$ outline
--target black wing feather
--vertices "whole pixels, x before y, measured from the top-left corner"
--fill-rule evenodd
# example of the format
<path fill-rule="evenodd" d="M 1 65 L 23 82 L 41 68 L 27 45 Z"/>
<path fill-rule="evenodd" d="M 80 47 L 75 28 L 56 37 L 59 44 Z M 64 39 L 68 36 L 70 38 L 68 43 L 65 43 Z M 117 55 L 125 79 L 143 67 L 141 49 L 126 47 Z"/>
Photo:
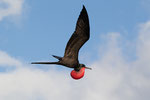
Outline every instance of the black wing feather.
<path fill-rule="evenodd" d="M 88 40 L 90 36 L 90 31 L 89 20 L 87 12 L 84 6 L 83 7 L 83 8 L 81 12 L 77 21 L 75 32 L 73 33 L 70 39 L 67 44 L 65 51 L 64 57 L 68 57 L 74 59 L 74 60 L 78 60 L 78 53 L 80 49 L 84 44 L 87 40 L 88 42 Z"/>

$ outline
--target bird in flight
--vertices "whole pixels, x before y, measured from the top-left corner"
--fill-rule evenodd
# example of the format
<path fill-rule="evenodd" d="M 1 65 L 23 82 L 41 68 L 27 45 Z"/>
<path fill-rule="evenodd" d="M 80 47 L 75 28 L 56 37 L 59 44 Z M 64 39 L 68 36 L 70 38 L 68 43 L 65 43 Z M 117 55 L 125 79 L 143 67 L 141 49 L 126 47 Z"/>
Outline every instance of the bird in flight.
<path fill-rule="evenodd" d="M 90 36 L 90 28 L 88 14 L 84 5 L 83 6 L 82 11 L 80 13 L 79 17 L 77 21 L 75 30 L 68 42 L 66 46 L 64 55 L 65 56 L 61 57 L 55 55 L 51 55 L 54 57 L 59 60 L 57 61 L 59 62 L 33 62 L 30 64 L 51 64 L 62 65 L 69 68 L 73 68 L 74 70 L 71 71 L 71 77 L 74 79 L 79 79 L 83 77 L 85 72 L 85 69 L 92 69 L 88 67 L 87 68 L 84 64 L 80 64 L 78 58 L 78 54 L 80 49 L 85 43 L 86 42 L 89 40 Z"/>

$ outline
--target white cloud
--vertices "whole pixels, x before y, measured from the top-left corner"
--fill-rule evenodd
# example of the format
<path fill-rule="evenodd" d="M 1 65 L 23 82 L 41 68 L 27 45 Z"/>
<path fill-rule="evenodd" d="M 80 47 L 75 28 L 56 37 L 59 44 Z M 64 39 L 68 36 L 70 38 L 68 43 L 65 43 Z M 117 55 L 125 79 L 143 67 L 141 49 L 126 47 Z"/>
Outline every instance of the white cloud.
<path fill-rule="evenodd" d="M 21 66 L 11 71 L 0 73 L 0 96 L 2 100 L 61 100 L 77 100 L 75 99 L 82 100 L 149 100 L 150 96 L 150 69 L 150 57 L 149 53 L 150 49 L 150 22 L 147 22 L 140 25 L 138 34 L 137 43 L 135 44 L 137 48 L 136 52 L 137 60 L 130 62 L 126 61 L 123 55 L 122 49 L 123 48 L 119 46 L 122 38 L 120 33 L 109 33 L 106 37 L 107 43 L 106 41 L 105 46 L 101 47 L 103 50 L 103 56 L 96 61 L 89 65 L 94 69 L 91 71 L 87 70 L 84 78 L 78 81 L 74 80 L 69 76 L 69 72 L 64 70 L 63 71 L 54 69 L 50 69 L 46 71 L 32 67 L 28 64 L 27 66 L 20 61 L 15 58 L 10 56 L 6 53 L 0 50 L 0 66 L 6 65 L 4 67 L 11 66 Z"/>
<path fill-rule="evenodd" d="M 148 63 L 150 63 L 149 61 L 150 59 L 150 52 L 149 54 L 150 48 L 150 33 L 149 35 L 150 31 L 150 21 L 146 23 L 140 25 L 139 35 L 138 40 L 138 45 L 139 43 L 138 48 L 138 53 L 137 53 L 139 58 L 142 59 Z"/>
<path fill-rule="evenodd" d="M 23 6 L 24 0 L 0 0 L 0 21 L 1 21 L 5 18 L 19 16 L 21 15 L 23 8 Z"/>
<path fill-rule="evenodd" d="M 22 65 L 20 61 L 8 55 L 6 52 L 0 51 L 0 67 L 7 66 L 14 67 L 18 67 Z"/>

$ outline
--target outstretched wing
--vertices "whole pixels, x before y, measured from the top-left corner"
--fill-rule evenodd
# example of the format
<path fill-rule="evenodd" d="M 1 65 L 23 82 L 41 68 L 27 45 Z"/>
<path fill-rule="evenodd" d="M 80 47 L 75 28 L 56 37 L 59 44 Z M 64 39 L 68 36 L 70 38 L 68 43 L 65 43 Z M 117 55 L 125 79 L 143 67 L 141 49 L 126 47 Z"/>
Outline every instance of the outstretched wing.
<path fill-rule="evenodd" d="M 90 33 L 89 20 L 87 12 L 84 6 L 83 7 L 83 8 L 81 12 L 77 21 L 76 28 L 70 39 L 67 44 L 65 51 L 64 57 L 68 57 L 74 59 L 74 60 L 78 60 L 78 53 L 80 49 L 83 45 L 89 38 L 90 37 Z"/>

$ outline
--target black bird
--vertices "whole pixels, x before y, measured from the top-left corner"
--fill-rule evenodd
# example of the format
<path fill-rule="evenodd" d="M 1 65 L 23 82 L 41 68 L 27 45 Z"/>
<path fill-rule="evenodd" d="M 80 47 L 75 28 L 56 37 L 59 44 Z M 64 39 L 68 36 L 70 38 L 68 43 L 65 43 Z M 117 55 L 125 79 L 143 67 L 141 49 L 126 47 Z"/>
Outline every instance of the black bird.
<path fill-rule="evenodd" d="M 83 5 L 82 11 L 80 13 L 79 17 L 77 21 L 75 30 L 67 44 L 66 49 L 65 47 L 65 52 L 63 57 L 61 57 L 53 55 L 51 55 L 59 60 L 58 62 L 32 62 L 32 64 L 53 64 L 62 65 L 70 68 L 74 68 L 75 72 L 79 72 L 82 68 L 90 69 L 92 68 L 87 67 L 83 64 L 80 64 L 78 58 L 78 54 L 80 49 L 84 44 L 84 43 L 88 41 L 90 37 L 90 31 L 89 20 L 87 12 L 85 6 Z"/>

